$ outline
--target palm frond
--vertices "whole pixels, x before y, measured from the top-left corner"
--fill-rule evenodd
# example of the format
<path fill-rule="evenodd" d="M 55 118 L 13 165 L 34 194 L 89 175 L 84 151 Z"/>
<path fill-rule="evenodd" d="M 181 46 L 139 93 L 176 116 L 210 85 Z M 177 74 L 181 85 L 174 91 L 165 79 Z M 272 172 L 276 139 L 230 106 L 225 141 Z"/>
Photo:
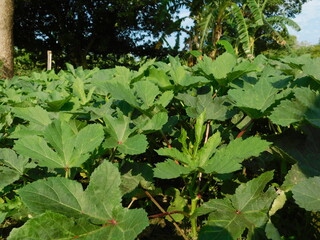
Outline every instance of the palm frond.
<path fill-rule="evenodd" d="M 265 20 L 265 26 L 267 26 L 270 32 L 270 35 L 272 38 L 274 40 L 280 45 L 285 47 L 289 52 L 292 52 L 292 50 L 288 44 L 287 44 L 286 40 L 282 37 L 280 33 L 274 29 L 274 28 L 269 22 Z"/>
<path fill-rule="evenodd" d="M 209 31 L 211 28 L 213 16 L 213 12 L 211 11 L 208 13 L 203 17 L 201 22 L 199 22 L 199 28 L 201 32 L 200 34 L 201 38 L 200 40 L 200 44 L 199 48 L 202 49 L 203 47 L 204 42 L 208 35 Z"/>
<path fill-rule="evenodd" d="M 252 55 L 252 52 L 250 46 L 250 41 L 248 29 L 245 19 L 238 5 L 234 3 L 233 5 L 232 3 L 232 9 L 231 9 L 237 21 L 237 30 L 239 35 L 238 37 L 244 51 L 247 55 Z"/>
<path fill-rule="evenodd" d="M 253 15 L 255 22 L 258 26 L 262 26 L 263 24 L 263 16 L 262 12 L 259 7 L 259 6 L 255 0 L 247 0 L 248 5 Z"/>
<path fill-rule="evenodd" d="M 291 19 L 286 17 L 280 16 L 271 16 L 273 17 L 266 18 L 266 20 L 269 24 L 273 25 L 281 23 L 282 24 L 284 24 L 293 28 L 294 30 L 299 31 L 301 30 L 300 26 L 294 21 Z"/>

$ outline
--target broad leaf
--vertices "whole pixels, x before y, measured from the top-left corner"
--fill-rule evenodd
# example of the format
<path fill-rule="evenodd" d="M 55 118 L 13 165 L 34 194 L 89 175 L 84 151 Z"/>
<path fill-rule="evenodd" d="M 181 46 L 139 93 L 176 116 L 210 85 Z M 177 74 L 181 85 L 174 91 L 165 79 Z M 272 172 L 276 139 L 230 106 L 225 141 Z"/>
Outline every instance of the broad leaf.
<path fill-rule="evenodd" d="M 145 152 L 147 148 L 148 144 L 146 136 L 141 134 L 139 134 L 128 138 L 126 141 L 120 144 L 119 142 L 118 145 L 118 149 L 121 153 L 133 155 L 136 154 L 140 154 Z"/>
<path fill-rule="evenodd" d="M 227 78 L 228 74 L 232 72 L 232 70 L 236 65 L 236 58 L 235 56 L 231 54 L 226 52 L 220 56 L 214 61 L 210 58 L 206 56 L 203 57 L 203 61 L 199 62 L 196 67 L 201 69 L 205 74 L 209 76 L 212 75 L 215 79 L 220 85 L 226 85 L 230 82 Z"/>
<path fill-rule="evenodd" d="M 169 58 L 171 66 L 170 73 L 170 74 L 175 85 L 182 86 L 189 86 L 200 82 L 202 83 L 206 83 L 210 81 L 204 77 L 200 76 L 192 76 L 191 73 L 186 70 L 184 66 L 182 66 L 179 60 L 170 56 Z"/>
<path fill-rule="evenodd" d="M 281 188 L 282 190 L 287 191 L 291 190 L 292 188 L 300 182 L 305 180 L 308 178 L 305 173 L 301 170 L 298 164 L 294 164 L 288 172 L 286 176 L 285 175 L 285 180 L 282 185 Z"/>
<path fill-rule="evenodd" d="M 282 126 L 287 126 L 293 123 L 299 122 L 299 121 L 303 120 L 304 112 L 305 112 L 307 108 L 299 103 L 298 101 L 294 100 L 285 100 L 281 102 L 281 104 L 276 107 L 272 113 L 269 118 L 271 119 L 273 123 L 278 124 Z"/>
<path fill-rule="evenodd" d="M 159 112 L 150 118 L 144 115 L 143 115 L 138 118 L 134 120 L 135 125 L 136 123 L 137 128 L 144 132 L 151 132 L 159 130 L 163 127 L 163 125 L 167 123 L 168 119 L 168 114 L 164 112 Z"/>
<path fill-rule="evenodd" d="M 265 192 L 263 191 L 268 183 L 273 177 L 273 172 L 267 172 L 244 184 L 242 184 L 236 189 L 236 193 L 229 198 L 221 199 L 213 199 L 205 203 L 195 211 L 193 217 L 210 213 L 207 223 L 200 232 L 199 239 L 225 239 L 236 239 L 241 237 L 245 229 L 248 229 L 248 234 L 252 235 L 256 228 L 260 228 L 264 226 L 268 220 L 268 216 L 267 214 L 270 206 L 273 200 L 276 196 L 275 189 L 270 188 Z"/>
<path fill-rule="evenodd" d="M 105 83 L 105 85 L 106 89 L 111 93 L 113 98 L 119 100 L 123 100 L 127 102 L 131 105 L 135 107 L 139 106 L 139 104 L 137 102 L 133 92 L 128 85 L 125 85 L 125 83 L 116 81 L 112 81 L 112 82 L 109 81 Z"/>
<path fill-rule="evenodd" d="M 221 142 L 222 138 L 221 140 L 220 132 L 216 132 L 216 133 L 212 135 L 204 145 L 198 152 L 198 166 L 201 167 L 206 166 L 210 158 L 217 150 L 217 148 Z"/>
<path fill-rule="evenodd" d="M 119 111 L 118 112 L 118 117 L 114 118 L 111 116 L 106 116 L 104 119 L 106 123 L 106 127 L 107 131 L 110 135 L 104 143 L 104 148 L 112 148 L 117 147 L 120 152 L 126 154 L 139 154 L 145 152 L 148 144 L 147 140 L 145 135 L 140 134 L 134 135 L 135 130 L 136 131 L 137 127 L 132 127 L 131 119 Z"/>
<path fill-rule="evenodd" d="M 290 101 L 288 100 L 282 101 L 280 105 L 275 108 L 270 117 L 271 120 L 275 123 L 284 126 L 286 126 L 292 123 L 299 122 L 305 119 L 315 126 L 320 127 L 320 94 L 311 90 L 307 88 L 298 88 L 294 90 L 294 92 L 296 98 Z"/>
<path fill-rule="evenodd" d="M 148 224 L 148 220 L 146 214 L 143 210 L 130 210 L 122 208 L 121 202 L 120 175 L 116 167 L 108 162 L 103 162 L 94 172 L 91 177 L 90 184 L 84 192 L 81 184 L 71 180 L 56 177 L 45 180 L 39 180 L 26 186 L 18 191 L 25 205 L 32 211 L 41 215 L 30 220 L 22 227 L 12 232 L 10 239 L 28 238 L 42 236 L 48 236 L 44 239 L 57 239 L 65 237 L 84 239 L 99 239 L 103 236 L 108 237 L 105 239 L 134 239 Z M 49 222 L 48 228 L 38 228 L 39 224 Z M 51 235 L 53 231 L 56 235 Z M 60 226 L 64 226 L 62 230 Z M 46 211 L 51 211 L 52 213 Z"/>
<path fill-rule="evenodd" d="M 160 155 L 170 157 L 173 159 L 178 161 L 182 163 L 188 164 L 192 164 L 192 160 L 191 155 L 180 152 L 178 149 L 174 148 L 162 148 L 155 151 Z"/>
<path fill-rule="evenodd" d="M 171 160 L 167 160 L 167 161 L 160 163 L 156 164 L 156 166 L 154 170 L 154 176 L 158 178 L 165 179 L 171 179 L 179 177 L 183 175 L 185 175 L 189 174 L 192 170 L 192 169 L 180 165 L 175 162 L 176 161 Z"/>
<path fill-rule="evenodd" d="M 122 143 L 126 141 L 129 136 L 136 130 L 130 126 L 131 121 L 129 117 L 125 116 L 122 112 L 118 111 L 118 117 L 115 118 L 109 115 L 105 116 L 104 120 L 106 123 L 106 127 L 108 132 L 115 141 L 118 142 Z"/>
<path fill-rule="evenodd" d="M 278 89 L 272 86 L 271 82 L 269 82 L 267 78 L 260 78 L 256 84 L 252 85 L 247 85 L 244 88 L 232 89 L 228 91 L 228 96 L 235 102 L 234 105 L 238 107 L 248 114 L 252 118 L 257 118 L 262 117 L 264 113 L 276 100 Z"/>
<path fill-rule="evenodd" d="M 150 82 L 146 81 L 139 81 L 134 84 L 134 89 L 139 100 L 142 101 L 142 105 L 140 107 L 143 109 L 147 109 L 151 107 L 154 103 L 156 96 L 160 94 L 160 92 L 157 86 L 154 84 Z"/>
<path fill-rule="evenodd" d="M 161 69 L 151 68 L 149 71 L 149 76 L 146 78 L 151 82 L 152 82 L 156 84 L 161 88 L 170 88 L 172 85 L 170 81 L 169 77 L 165 72 L 165 71 Z"/>
<path fill-rule="evenodd" d="M 232 141 L 225 147 L 218 150 L 215 154 L 208 162 L 204 169 L 206 173 L 212 173 L 212 172 L 220 174 L 229 173 L 241 169 L 240 163 L 246 159 L 259 156 L 259 154 L 267 149 L 270 143 L 257 137 L 251 137 L 244 140 L 238 138 Z"/>
<path fill-rule="evenodd" d="M 34 106 L 36 107 L 18 108 L 19 107 L 13 108 L 13 110 L 14 114 L 18 117 L 28 121 L 31 123 L 37 124 L 38 125 L 45 126 L 51 123 L 51 119 L 50 118 L 49 113 L 39 106 Z"/>
<path fill-rule="evenodd" d="M 21 156 L 18 157 L 14 151 L 10 149 L 6 148 L 1 148 L 0 151 L 0 189 L 12 183 L 20 178 L 20 176 L 24 174 L 24 171 L 27 166 L 28 168 L 28 159 Z"/>
<path fill-rule="evenodd" d="M 153 188 L 153 180 L 154 182 L 153 173 L 153 168 L 147 164 L 143 163 L 132 162 L 126 162 L 121 168 L 121 183 L 120 187 L 122 194 L 126 194 L 131 192 L 140 185 L 141 187 L 145 189 L 149 189 L 149 190 Z"/>
<path fill-rule="evenodd" d="M 280 240 L 282 239 L 280 234 L 276 228 L 271 221 L 272 220 L 269 220 L 266 225 L 265 229 L 266 235 L 268 238 L 269 239 L 276 240 Z"/>
<path fill-rule="evenodd" d="M 303 72 L 309 75 L 313 78 L 319 83 L 320 83 L 320 73 L 319 69 L 320 59 L 318 58 L 314 59 L 308 58 L 308 62 L 302 67 Z"/>
<path fill-rule="evenodd" d="M 16 141 L 14 148 L 16 151 L 24 156 L 29 157 L 38 162 L 39 166 L 42 166 L 52 168 L 61 168 L 68 169 L 74 167 L 78 167 L 89 158 L 89 153 L 99 146 L 103 139 L 104 135 L 103 129 L 101 125 L 89 125 L 80 130 L 78 133 L 74 132 L 70 124 L 66 122 L 58 120 L 56 120 L 49 124 L 43 133 L 44 137 L 35 136 L 25 137 Z"/>
<path fill-rule="evenodd" d="M 231 117 L 232 117 L 232 113 L 230 105 L 225 97 L 218 97 L 212 98 L 212 93 L 209 92 L 209 93 L 201 95 L 200 94 L 195 97 L 192 96 L 188 94 L 178 94 L 178 99 L 182 100 L 187 107 L 186 111 L 189 117 L 193 118 L 197 118 L 202 112 L 206 111 L 206 120 L 211 119 L 216 120 L 223 121 Z"/>
<path fill-rule="evenodd" d="M 309 211 L 320 211 L 320 193 L 319 189 L 320 185 L 320 177 L 312 177 L 314 178 L 309 178 L 305 180 L 300 182 L 292 188 L 293 196 L 293 197 L 299 206 Z"/>

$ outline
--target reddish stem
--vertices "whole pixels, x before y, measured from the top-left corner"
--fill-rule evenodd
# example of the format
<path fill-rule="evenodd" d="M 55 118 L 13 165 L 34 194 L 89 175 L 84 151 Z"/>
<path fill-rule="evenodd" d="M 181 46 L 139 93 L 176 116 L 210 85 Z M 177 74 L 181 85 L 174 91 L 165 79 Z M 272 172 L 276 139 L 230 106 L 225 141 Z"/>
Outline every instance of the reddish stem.
<path fill-rule="evenodd" d="M 251 119 L 248 124 L 244 126 L 240 132 L 236 137 L 237 138 L 241 138 L 243 134 L 247 131 L 251 124 L 253 123 L 254 119 Z"/>
<path fill-rule="evenodd" d="M 176 214 L 181 214 L 189 216 L 188 215 L 188 214 L 182 211 L 173 211 L 169 212 L 166 212 L 158 214 L 148 216 L 148 218 L 155 218 L 162 217 L 167 215 Z"/>

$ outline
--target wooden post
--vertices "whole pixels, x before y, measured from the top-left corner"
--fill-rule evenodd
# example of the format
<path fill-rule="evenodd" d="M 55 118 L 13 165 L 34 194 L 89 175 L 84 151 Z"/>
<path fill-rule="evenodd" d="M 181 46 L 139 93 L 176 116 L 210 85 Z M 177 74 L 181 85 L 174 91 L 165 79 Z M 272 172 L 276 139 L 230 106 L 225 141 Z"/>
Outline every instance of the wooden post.
<path fill-rule="evenodd" d="M 51 70 L 52 68 L 52 52 L 53 51 L 49 50 L 47 52 L 47 70 Z"/>

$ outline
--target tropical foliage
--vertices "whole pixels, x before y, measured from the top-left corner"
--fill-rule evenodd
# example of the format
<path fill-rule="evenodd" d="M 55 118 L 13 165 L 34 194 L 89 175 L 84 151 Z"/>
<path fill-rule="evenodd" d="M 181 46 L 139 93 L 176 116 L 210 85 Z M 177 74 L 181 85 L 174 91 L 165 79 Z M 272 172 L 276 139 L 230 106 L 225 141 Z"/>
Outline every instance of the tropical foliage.
<path fill-rule="evenodd" d="M 320 59 L 313 59 L 308 56 L 271 60 L 261 55 L 250 61 L 227 52 L 213 60 L 205 55 L 193 68 L 182 65 L 179 58 L 169 57 L 167 62 L 149 60 L 135 71 L 124 67 L 86 70 L 67 64 L 67 70 L 57 73 L 53 71 L 34 73 L 29 77 L 17 76 L 11 80 L 0 80 L 0 143 L 0 187 L 1 195 L 0 202 L 1 238 L 13 239 L 182 239 L 316 239 L 320 237 L 319 224 L 319 194 L 320 174 L 318 145 L 320 133 L 319 111 Z"/>

